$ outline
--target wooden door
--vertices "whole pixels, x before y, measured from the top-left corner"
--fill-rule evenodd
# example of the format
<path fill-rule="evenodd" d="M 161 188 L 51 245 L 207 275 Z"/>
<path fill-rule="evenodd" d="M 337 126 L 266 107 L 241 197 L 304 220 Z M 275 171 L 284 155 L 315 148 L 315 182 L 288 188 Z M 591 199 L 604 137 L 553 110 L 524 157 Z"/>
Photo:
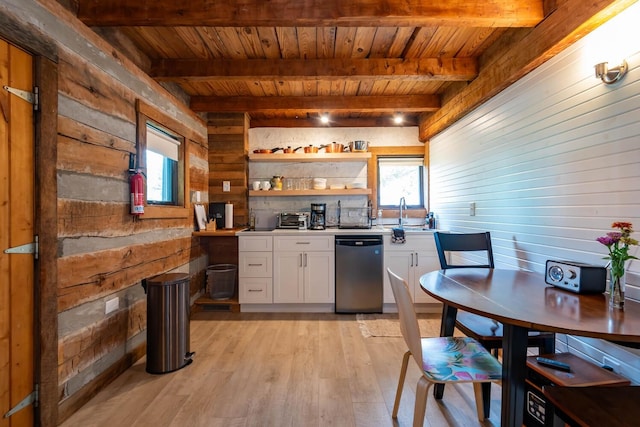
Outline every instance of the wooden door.
<path fill-rule="evenodd" d="M 0 416 L 0 427 L 18 427 L 34 425 L 34 405 L 28 405 L 7 419 L 2 416 L 32 393 L 34 386 L 34 254 L 5 253 L 6 250 L 34 242 L 34 132 L 32 104 L 0 87 L 0 202 Z M 29 92 L 33 92 L 33 58 L 25 52 L 5 42 L 0 39 L 0 86 L 6 86 Z"/>

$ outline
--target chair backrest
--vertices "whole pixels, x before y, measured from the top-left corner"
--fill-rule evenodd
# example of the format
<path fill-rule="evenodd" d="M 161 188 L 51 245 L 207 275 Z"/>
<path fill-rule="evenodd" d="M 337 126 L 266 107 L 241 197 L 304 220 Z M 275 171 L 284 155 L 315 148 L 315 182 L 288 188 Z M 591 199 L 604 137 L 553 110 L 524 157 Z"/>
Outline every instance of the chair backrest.
<path fill-rule="evenodd" d="M 388 274 L 398 310 L 402 335 L 414 359 L 420 368 L 423 369 L 421 336 L 418 322 L 410 292 L 407 284 L 405 280 L 394 273 L 389 269 L 387 269 Z"/>
<path fill-rule="evenodd" d="M 457 233 L 449 233 L 435 232 L 434 237 L 440 263 L 441 269 L 456 268 L 494 268 L 494 264 L 490 234 L 489 232 L 455 234 Z M 457 264 L 449 264 L 446 258 L 446 252 L 470 252 L 473 251 L 486 251 L 487 261 L 483 264 L 467 264 L 463 265 Z"/>

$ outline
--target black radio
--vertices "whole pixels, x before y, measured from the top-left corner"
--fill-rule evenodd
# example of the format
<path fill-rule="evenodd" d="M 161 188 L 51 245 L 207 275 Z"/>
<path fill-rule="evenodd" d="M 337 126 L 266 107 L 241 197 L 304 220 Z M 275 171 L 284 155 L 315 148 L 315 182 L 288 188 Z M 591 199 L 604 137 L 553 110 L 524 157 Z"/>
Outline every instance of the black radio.
<path fill-rule="evenodd" d="M 545 283 L 576 293 L 603 293 L 606 288 L 606 268 L 569 261 L 562 261 L 546 260 Z"/>

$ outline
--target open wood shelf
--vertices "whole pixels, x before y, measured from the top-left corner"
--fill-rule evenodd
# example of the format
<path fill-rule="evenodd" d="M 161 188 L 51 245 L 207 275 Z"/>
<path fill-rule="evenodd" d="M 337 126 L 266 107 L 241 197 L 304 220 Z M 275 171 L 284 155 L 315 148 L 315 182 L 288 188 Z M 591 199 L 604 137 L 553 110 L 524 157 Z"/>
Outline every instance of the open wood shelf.
<path fill-rule="evenodd" d="M 369 195 L 372 193 L 371 189 L 327 189 L 323 190 L 285 190 L 277 191 L 271 190 L 267 191 L 259 190 L 249 190 L 249 196 L 256 197 L 254 196 L 263 197 L 278 197 L 301 196 L 325 196 L 348 195 Z"/>
<path fill-rule="evenodd" d="M 215 300 L 210 298 L 206 296 L 201 296 L 195 301 L 194 312 L 201 311 L 221 311 L 240 312 L 240 305 L 237 296 L 234 296 L 233 298 L 222 300 Z"/>
<path fill-rule="evenodd" d="M 249 161 L 272 162 L 318 162 L 327 161 L 334 162 L 349 161 L 353 162 L 358 161 L 365 161 L 371 158 L 371 152 L 357 152 L 353 153 L 347 152 L 349 153 L 296 153 L 286 154 L 282 153 L 266 154 L 249 153 Z"/>

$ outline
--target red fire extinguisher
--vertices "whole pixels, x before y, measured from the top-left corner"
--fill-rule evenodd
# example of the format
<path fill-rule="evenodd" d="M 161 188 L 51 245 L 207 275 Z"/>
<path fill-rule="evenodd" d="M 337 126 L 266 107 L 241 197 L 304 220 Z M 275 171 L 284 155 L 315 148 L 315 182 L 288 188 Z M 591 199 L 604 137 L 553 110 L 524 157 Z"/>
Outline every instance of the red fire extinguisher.
<path fill-rule="evenodd" d="M 132 215 L 144 215 L 144 181 L 143 176 L 140 169 L 136 169 L 136 174 L 131 175 L 130 182 L 131 210 Z"/>

